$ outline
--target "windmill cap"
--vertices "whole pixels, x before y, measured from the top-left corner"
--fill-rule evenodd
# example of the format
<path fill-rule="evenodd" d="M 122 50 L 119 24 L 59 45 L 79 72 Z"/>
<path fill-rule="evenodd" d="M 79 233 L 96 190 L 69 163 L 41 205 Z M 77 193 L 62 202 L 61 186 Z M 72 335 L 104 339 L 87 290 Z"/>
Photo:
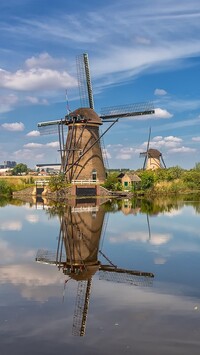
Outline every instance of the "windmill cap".
<path fill-rule="evenodd" d="M 148 151 L 148 155 L 153 158 L 159 158 L 161 155 L 160 151 L 159 151 L 156 149 L 149 149 Z"/>
<path fill-rule="evenodd" d="M 72 112 L 70 112 L 69 116 L 81 116 L 89 121 L 89 123 L 97 124 L 101 125 L 102 124 L 102 120 L 101 119 L 98 115 L 93 109 L 89 108 L 79 108 Z"/>

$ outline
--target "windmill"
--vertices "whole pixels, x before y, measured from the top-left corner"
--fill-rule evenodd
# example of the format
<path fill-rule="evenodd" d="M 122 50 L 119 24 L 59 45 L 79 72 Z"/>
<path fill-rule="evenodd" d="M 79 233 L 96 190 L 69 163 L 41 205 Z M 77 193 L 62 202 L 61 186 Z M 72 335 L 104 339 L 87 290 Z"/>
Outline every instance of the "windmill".
<path fill-rule="evenodd" d="M 149 134 L 147 144 L 147 148 L 145 152 L 141 152 L 140 155 L 140 157 L 145 157 L 143 165 L 143 170 L 155 170 L 161 168 L 166 168 L 165 162 L 164 162 L 162 154 L 159 150 L 155 149 L 149 148 L 150 144 L 151 131 L 151 127 L 149 130 Z"/>
<path fill-rule="evenodd" d="M 150 272 L 123 269 L 116 266 L 100 249 L 100 239 L 105 233 L 106 225 L 104 208 L 86 203 L 82 202 L 78 207 L 74 208 L 70 206 L 66 206 L 60 221 L 60 230 L 57 247 L 57 251 L 38 250 L 36 258 L 37 262 L 56 265 L 68 278 L 77 282 L 77 292 L 74 312 L 72 332 L 73 335 L 84 336 L 86 329 L 86 324 L 88 313 L 91 290 L 93 276 L 99 271 L 99 278 L 107 281 L 118 282 L 139 286 L 151 286 L 154 275 Z M 98 258 L 99 253 L 108 263 L 102 264 Z"/>
<path fill-rule="evenodd" d="M 131 117 L 141 115 L 149 115 L 155 113 L 151 102 L 142 103 L 122 106 L 111 107 L 102 109 L 100 116 L 94 110 L 94 103 L 89 64 L 88 54 L 85 53 L 77 57 L 77 67 L 78 83 L 81 102 L 81 107 L 72 112 L 69 112 L 64 118 L 52 121 L 38 123 L 38 128 L 42 134 L 49 133 L 58 133 L 59 139 L 61 162 L 61 167 L 62 171 L 65 175 L 67 181 L 77 183 L 81 180 L 97 182 L 101 183 L 105 181 L 106 175 L 101 145 L 102 138 L 120 118 Z M 98 128 L 105 122 L 111 123 L 101 135 Z M 65 137 L 65 128 L 68 127 L 67 137 Z"/>

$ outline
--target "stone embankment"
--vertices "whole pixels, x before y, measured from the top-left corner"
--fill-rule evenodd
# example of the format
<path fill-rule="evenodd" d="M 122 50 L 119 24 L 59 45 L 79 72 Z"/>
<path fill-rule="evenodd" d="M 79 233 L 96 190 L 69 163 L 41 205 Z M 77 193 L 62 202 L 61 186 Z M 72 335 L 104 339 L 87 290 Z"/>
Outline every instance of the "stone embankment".
<path fill-rule="evenodd" d="M 48 200 L 55 200 L 53 201 L 59 200 L 63 200 L 67 198 L 77 197 L 76 196 L 76 192 L 73 186 L 73 188 L 69 187 L 65 189 L 61 189 L 57 191 L 53 192 L 46 186 L 42 189 L 37 190 L 35 186 L 31 187 L 29 187 L 22 190 L 13 192 L 12 194 L 14 198 L 19 198 L 25 200 L 30 199 L 30 198 L 34 200 L 37 196 L 43 197 Z M 96 189 L 97 194 L 94 196 L 101 197 L 108 197 L 117 196 L 116 192 L 114 193 L 99 185 L 97 191 Z M 86 196 L 79 196 L 82 197 L 89 197 L 86 192 Z M 91 194 L 90 197 L 92 197 Z"/>

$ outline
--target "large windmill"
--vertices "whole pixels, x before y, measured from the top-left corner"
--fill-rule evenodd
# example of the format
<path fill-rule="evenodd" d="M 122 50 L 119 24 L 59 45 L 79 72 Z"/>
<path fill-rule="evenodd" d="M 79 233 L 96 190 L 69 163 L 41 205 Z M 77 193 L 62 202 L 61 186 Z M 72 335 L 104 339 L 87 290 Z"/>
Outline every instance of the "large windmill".
<path fill-rule="evenodd" d="M 105 212 L 102 206 L 100 207 L 86 203 L 84 201 L 75 208 L 66 205 L 63 215 L 60 220 L 60 230 L 57 247 L 57 251 L 39 250 L 36 257 L 36 262 L 45 263 L 56 265 L 68 278 L 77 282 L 77 293 L 75 305 L 72 332 L 73 335 L 83 336 L 85 334 L 91 289 L 92 279 L 95 273 L 99 272 L 99 278 L 109 281 L 123 283 L 140 286 L 152 286 L 153 273 L 135 270 L 129 270 L 120 268 L 113 264 L 109 258 L 100 249 L 100 238 L 104 236 L 105 232 L 106 224 L 104 220 Z M 107 261 L 107 264 L 102 264 L 98 258 L 99 255 Z"/>
<path fill-rule="evenodd" d="M 151 148 L 149 148 L 150 144 L 151 134 L 151 127 L 149 130 L 149 135 L 147 143 L 147 148 L 145 152 L 141 152 L 140 155 L 140 157 L 144 157 L 143 170 L 155 170 L 161 168 L 166 168 L 166 167 L 162 154 L 159 150 Z"/>
<path fill-rule="evenodd" d="M 142 103 L 123 106 L 119 106 L 103 109 L 99 116 L 94 110 L 94 103 L 89 64 L 88 55 L 85 53 L 77 57 L 77 69 L 79 89 L 81 101 L 81 107 L 72 112 L 70 112 L 62 119 L 51 121 L 38 123 L 38 127 L 41 133 L 53 133 L 58 132 L 61 158 L 61 167 L 62 171 L 65 175 L 68 182 L 78 183 L 79 180 L 104 182 L 106 177 L 102 151 L 100 142 L 105 133 L 121 118 L 142 115 L 149 115 L 155 113 L 151 102 Z M 111 123 L 104 132 L 100 135 L 99 128 L 105 122 Z M 68 127 L 67 137 L 65 137 L 65 127 Z"/>

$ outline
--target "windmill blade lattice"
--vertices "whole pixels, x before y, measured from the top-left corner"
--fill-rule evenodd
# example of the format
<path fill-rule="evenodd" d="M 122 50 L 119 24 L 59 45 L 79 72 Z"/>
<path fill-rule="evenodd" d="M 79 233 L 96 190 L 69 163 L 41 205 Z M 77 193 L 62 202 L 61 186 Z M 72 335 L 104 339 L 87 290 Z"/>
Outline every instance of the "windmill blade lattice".
<path fill-rule="evenodd" d="M 150 115 L 155 113 L 154 109 L 153 104 L 152 102 L 140 102 L 142 103 L 137 103 L 126 105 L 116 106 L 104 108 L 101 109 L 101 114 L 100 116 L 103 121 L 107 121 L 109 119 L 116 119 L 128 117 L 133 117 L 143 115 Z"/>
<path fill-rule="evenodd" d="M 78 56 L 77 55 L 76 61 L 77 69 L 77 73 L 79 89 L 80 99 L 81 103 L 81 107 L 89 107 L 93 109 L 94 109 L 94 102 L 92 89 L 92 85 L 91 81 L 89 63 L 88 54 L 84 53 L 82 55 Z"/>

